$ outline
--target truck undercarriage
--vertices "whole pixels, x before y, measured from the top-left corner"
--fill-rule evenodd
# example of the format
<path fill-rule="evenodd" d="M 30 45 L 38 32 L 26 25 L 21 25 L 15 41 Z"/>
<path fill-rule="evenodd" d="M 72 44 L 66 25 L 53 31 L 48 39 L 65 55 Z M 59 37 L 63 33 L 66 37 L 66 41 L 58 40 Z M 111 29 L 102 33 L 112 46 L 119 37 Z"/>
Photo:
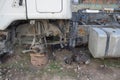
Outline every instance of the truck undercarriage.
<path fill-rule="evenodd" d="M 26 46 L 25 47 L 25 51 L 24 49 L 23 53 L 30 52 L 40 53 L 44 53 L 48 52 L 45 50 L 50 46 L 59 45 L 60 49 L 61 48 L 69 47 L 69 49 L 73 48 L 82 44 L 87 44 L 89 43 L 90 29 L 93 28 L 111 28 L 116 29 L 120 28 L 120 9 L 118 8 L 106 8 L 98 10 L 88 9 L 89 8 L 85 7 L 81 9 L 80 9 L 76 12 L 72 12 L 72 16 L 71 20 L 66 18 L 70 17 L 70 13 L 67 17 L 67 14 L 64 20 L 62 15 L 63 14 L 59 14 L 57 11 L 55 15 L 55 12 L 51 12 L 48 17 L 48 19 L 45 19 L 45 16 L 43 19 L 36 19 L 40 17 L 41 18 L 42 13 L 40 11 L 40 15 L 37 14 L 39 13 L 29 14 L 30 10 L 26 11 L 29 13 L 27 14 L 28 20 L 19 20 L 12 22 L 6 30 L 1 30 L 0 35 L 0 54 L 7 53 L 13 53 L 14 51 L 14 45 L 18 44 Z M 55 19 L 49 19 L 51 16 L 56 17 L 57 13 L 59 15 L 61 15 L 62 17 L 62 18 L 57 16 L 59 18 Z M 62 13 L 65 13 L 65 9 L 64 8 Z M 33 16 L 33 14 L 35 18 L 37 15 L 38 17 L 34 19 Z M 41 8 L 37 8 L 39 9 L 37 11 L 41 10 Z M 85 3 L 87 2 L 83 1 L 84 4 L 87 4 Z M 30 7 L 28 4 L 27 7 Z M 58 8 L 60 8 L 61 9 L 59 5 Z M 46 11 L 45 14 L 46 15 L 47 15 Z M 113 56 L 109 56 L 107 57 L 111 57 Z M 47 8 L 49 12 L 49 10 L 47 7 L 46 10 Z M 120 56 L 119 54 L 118 58 Z M 65 5 L 66 1 L 64 4 Z M 112 4 L 114 3 L 109 3 Z M 39 7 L 38 5 L 36 6 Z M 52 8 L 55 6 L 51 7 Z M 43 12 L 44 14 L 44 9 Z M 70 11 L 69 9 L 68 12 Z M 101 56 L 104 57 L 106 56 Z M 60 1 L 62 0 L 58 0 Z M 16 7 L 15 5 L 14 7 Z M 116 7 L 115 5 L 114 7 Z M 36 14 L 36 16 L 34 15 Z M 29 4 L 29 1 L 28 2 Z M 61 3 L 62 5 L 62 2 Z"/>
<path fill-rule="evenodd" d="M 13 52 L 12 50 L 15 43 L 21 44 L 26 46 L 25 51 L 24 49 L 23 53 L 30 52 L 30 51 L 42 53 L 46 51 L 45 49 L 49 46 L 54 45 L 59 45 L 60 48 L 69 47 L 69 48 L 73 48 L 78 45 L 85 44 L 87 44 L 89 41 L 89 32 L 90 28 L 94 27 L 99 28 L 119 28 L 120 26 L 120 20 L 119 16 L 120 16 L 118 12 L 112 13 L 108 13 L 104 11 L 99 11 L 99 13 L 93 13 L 85 12 L 88 10 L 78 10 L 78 12 L 73 12 L 72 19 L 70 20 L 39 20 L 21 21 L 17 21 L 15 22 L 9 27 L 7 32 L 5 34 L 5 30 L 3 33 L 1 31 L 1 54 L 8 52 Z M 5 47 L 2 46 L 4 45 Z"/>

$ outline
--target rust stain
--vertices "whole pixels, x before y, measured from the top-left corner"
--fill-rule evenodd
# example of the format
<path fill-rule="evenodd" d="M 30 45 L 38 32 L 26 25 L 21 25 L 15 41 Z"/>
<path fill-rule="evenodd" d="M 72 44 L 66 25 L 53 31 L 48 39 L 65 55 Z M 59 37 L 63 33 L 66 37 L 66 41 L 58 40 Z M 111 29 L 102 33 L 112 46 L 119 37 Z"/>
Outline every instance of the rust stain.
<path fill-rule="evenodd" d="M 36 54 L 38 53 L 34 54 L 32 53 L 30 54 L 31 58 L 31 62 L 33 66 L 38 67 L 42 66 L 46 64 L 47 64 L 48 60 L 46 55 L 44 54 Z"/>
<path fill-rule="evenodd" d="M 86 35 L 86 33 L 84 29 L 82 28 L 80 28 L 78 32 L 78 34 L 80 34 L 82 36 Z"/>

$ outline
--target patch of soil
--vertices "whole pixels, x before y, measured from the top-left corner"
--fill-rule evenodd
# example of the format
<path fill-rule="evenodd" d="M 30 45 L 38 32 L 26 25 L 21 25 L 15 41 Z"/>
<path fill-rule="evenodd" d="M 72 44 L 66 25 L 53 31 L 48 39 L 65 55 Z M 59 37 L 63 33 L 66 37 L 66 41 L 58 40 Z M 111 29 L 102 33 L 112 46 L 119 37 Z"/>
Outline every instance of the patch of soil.
<path fill-rule="evenodd" d="M 55 51 L 55 55 L 54 55 L 56 59 L 54 60 L 49 60 L 48 64 L 45 66 L 41 68 L 37 68 L 32 65 L 30 61 L 30 54 L 22 54 L 21 52 L 22 50 L 18 48 L 17 47 L 16 52 L 12 58 L 9 58 L 6 63 L 2 64 L 1 63 L 2 75 L 2 79 L 0 79 L 1 80 L 119 80 L 120 78 L 120 67 L 110 66 L 106 65 L 103 60 L 99 59 L 93 59 L 91 56 L 91 61 L 89 65 L 74 63 L 74 61 L 71 65 L 65 64 L 64 59 L 65 56 L 71 56 L 72 54 L 72 52 L 64 49 L 65 50 L 59 50 Z M 80 51 L 84 53 L 89 54 L 89 50 L 88 52 L 87 48 L 77 48 L 76 51 Z M 120 62 L 118 62 L 119 63 L 120 65 Z"/>

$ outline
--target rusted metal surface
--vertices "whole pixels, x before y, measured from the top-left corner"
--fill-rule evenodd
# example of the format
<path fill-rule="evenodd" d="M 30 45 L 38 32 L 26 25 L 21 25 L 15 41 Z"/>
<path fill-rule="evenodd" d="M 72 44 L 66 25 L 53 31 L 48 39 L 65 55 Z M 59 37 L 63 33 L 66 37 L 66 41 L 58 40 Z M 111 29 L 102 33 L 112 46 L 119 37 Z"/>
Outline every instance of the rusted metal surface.
<path fill-rule="evenodd" d="M 116 3 L 120 1 L 118 0 L 82 0 L 82 2 L 86 4 L 86 3 L 90 3 L 97 4 L 95 3 L 102 4 L 116 4 Z"/>
<path fill-rule="evenodd" d="M 101 10 L 105 8 L 119 8 L 120 6 L 120 0 L 80 0 L 78 4 L 76 5 L 72 5 L 72 11 L 75 12 L 79 10 L 80 9 L 87 9 L 85 8 L 89 9 L 87 8 L 92 9 L 97 9 Z"/>
<path fill-rule="evenodd" d="M 46 64 L 47 64 L 48 60 L 46 55 L 44 54 L 36 54 L 38 53 L 34 54 L 32 53 L 30 54 L 31 60 L 31 62 L 33 66 L 38 67 L 42 66 Z"/>

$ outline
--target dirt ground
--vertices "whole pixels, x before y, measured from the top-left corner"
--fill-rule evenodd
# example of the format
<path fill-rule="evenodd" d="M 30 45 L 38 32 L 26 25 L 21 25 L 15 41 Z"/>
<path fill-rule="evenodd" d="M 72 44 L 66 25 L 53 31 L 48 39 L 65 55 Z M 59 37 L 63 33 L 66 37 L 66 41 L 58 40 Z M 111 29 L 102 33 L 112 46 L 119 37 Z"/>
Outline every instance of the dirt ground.
<path fill-rule="evenodd" d="M 5 62 L 2 64 L 0 64 L 1 65 L 0 74 L 0 80 L 120 80 L 120 58 L 114 59 L 95 59 L 91 57 L 91 61 L 89 65 L 73 63 L 71 65 L 65 64 L 64 59 L 64 57 L 70 55 L 71 53 L 70 51 L 63 49 L 65 50 L 57 50 L 55 53 L 55 60 L 49 60 L 49 62 L 45 65 L 41 67 L 35 67 L 31 64 L 30 59 L 30 54 L 25 54 L 21 53 L 22 49 L 21 48 L 17 48 L 15 53 L 13 55 L 6 57 Z M 85 48 L 80 48 L 76 50 L 78 50 L 83 52 L 89 54 L 89 51 Z"/>

